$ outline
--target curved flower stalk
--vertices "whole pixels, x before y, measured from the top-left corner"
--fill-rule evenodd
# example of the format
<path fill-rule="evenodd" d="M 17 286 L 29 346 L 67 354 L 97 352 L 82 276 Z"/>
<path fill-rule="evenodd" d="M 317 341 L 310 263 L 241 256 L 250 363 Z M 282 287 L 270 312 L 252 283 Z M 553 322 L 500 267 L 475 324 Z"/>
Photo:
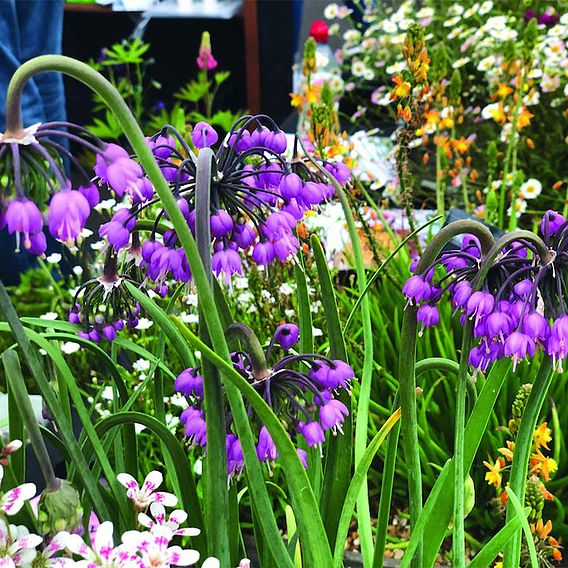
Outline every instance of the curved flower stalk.
<path fill-rule="evenodd" d="M 22 129 L 20 110 L 21 95 L 26 82 L 35 74 L 46 71 L 56 71 L 64 73 L 84 83 L 96 92 L 112 111 L 137 155 L 174 228 L 188 260 L 198 293 L 199 301 L 213 348 L 221 363 L 231 360 L 229 352 L 207 272 L 200 257 L 199 251 L 186 220 L 132 114 L 114 87 L 99 74 L 81 62 L 62 56 L 42 56 L 24 63 L 12 77 L 7 94 L 7 119 L 8 131 L 19 133 Z M 313 492 L 299 459 L 291 449 L 291 445 L 280 436 L 280 448 L 285 451 L 290 490 L 303 545 L 303 552 L 307 562 L 314 566 L 327 566 L 331 560 L 331 555 Z M 251 490 L 260 506 L 266 511 L 270 511 L 270 504 L 265 485 L 261 483 L 262 473 L 255 455 L 254 442 L 239 387 L 223 376 L 223 381 L 245 457 L 248 474 L 255 482 Z M 210 548 L 220 559 L 223 566 L 229 563 L 228 530 L 228 513 L 226 509 L 221 516 L 214 516 L 209 519 L 207 535 Z M 289 559 L 282 541 L 277 537 L 266 541 L 273 552 L 285 566 Z M 263 534 L 273 536 L 277 528 L 274 518 L 268 518 L 262 528 Z M 127 282 L 126 286 L 132 294 L 138 291 Z M 274 432 L 279 425 L 271 420 L 271 428 Z M 20 333 L 19 340 L 26 344 Z M 139 301 L 144 296 L 136 294 Z"/>
<path fill-rule="evenodd" d="M 562 362 L 567 357 L 565 330 L 568 314 L 565 298 L 565 278 L 568 257 L 565 250 L 568 221 L 556 212 L 548 211 L 544 216 L 540 228 L 543 239 L 527 231 L 517 231 L 503 237 L 486 253 L 478 239 L 468 236 L 464 238 L 460 250 L 444 253 L 424 266 L 421 274 L 412 276 L 405 285 L 403 290 L 410 303 L 420 304 L 415 309 L 419 321 L 426 327 L 437 324 L 437 303 L 447 290 L 466 330 L 465 337 L 471 336 L 477 343 L 469 350 L 469 338 L 463 343 L 462 364 L 465 372 L 468 362 L 474 369 L 474 373 L 486 371 L 490 364 L 502 358 L 512 358 L 513 369 L 523 360 L 533 357 L 538 349 L 549 355 L 541 365 L 522 425 L 523 435 L 519 435 L 519 448 L 515 455 L 511 479 L 511 489 L 523 500 L 530 445 L 526 440 L 531 438 L 549 385 L 549 368 L 562 371 Z M 458 516 L 460 508 L 459 484 L 464 474 L 459 465 L 458 444 L 462 435 L 456 417 L 456 492 L 455 523 L 464 523 Z M 518 561 L 520 538 L 514 538 L 509 548 L 513 565 Z M 458 390 L 458 411 L 461 415 L 462 396 Z M 457 562 L 463 562 L 463 553 L 456 555 Z"/>
<path fill-rule="evenodd" d="M 246 350 L 232 352 L 232 363 L 235 370 L 252 385 L 283 423 L 290 435 L 294 432 L 302 435 L 307 446 L 321 449 L 329 430 L 335 435 L 342 432 L 342 425 L 349 412 L 347 408 L 335 395 L 342 389 L 349 389 L 354 373 L 350 366 L 339 360 L 332 360 L 320 354 L 298 354 L 289 352 L 298 343 L 300 329 L 294 324 L 281 324 L 276 330 L 265 352 L 253 332 L 244 324 L 232 324 L 227 331 L 228 338 L 243 341 Z M 188 368 L 177 377 L 174 388 L 187 397 L 191 404 L 182 412 L 181 419 L 186 434 L 192 445 L 206 447 L 207 441 L 205 415 L 202 408 L 204 386 L 200 368 Z M 256 452 L 259 460 L 270 466 L 278 457 L 278 451 L 268 431 L 249 406 L 247 412 L 257 436 Z M 226 447 L 229 477 L 239 476 L 245 466 L 240 442 L 234 431 L 231 416 L 227 415 Z M 307 469 L 307 454 L 298 446 L 297 453 Z M 279 360 L 274 357 L 276 349 L 282 349 L 285 353 Z"/>
<path fill-rule="evenodd" d="M 418 309 L 416 298 L 408 302 L 403 318 L 399 365 L 399 389 L 402 417 L 403 448 L 408 471 L 409 498 L 411 521 L 411 528 L 415 527 L 422 510 L 422 487 L 416 407 L 416 380 L 415 376 L 416 356 L 416 342 L 418 330 Z M 459 221 L 446 226 L 433 238 L 415 267 L 415 275 L 422 283 L 430 270 L 430 266 L 436 259 L 446 244 L 458 235 L 470 233 L 476 236 L 483 252 L 488 253 L 492 248 L 494 241 L 488 229 L 480 223 L 472 221 Z M 458 393 L 461 405 L 457 410 L 459 418 L 465 414 L 465 381 L 467 377 L 461 364 L 458 379 Z M 456 449 L 459 450 L 459 441 L 462 437 L 463 429 L 460 420 L 456 420 Z M 456 478 L 463 489 L 464 476 L 460 471 L 458 474 L 460 460 L 458 455 L 456 461 Z M 420 545 L 415 554 L 413 565 L 419 567 L 422 563 L 422 551 Z M 457 504 L 458 509 L 463 507 L 463 492 L 456 488 L 456 499 L 462 502 Z M 458 531 L 463 527 L 463 515 L 461 515 L 461 523 L 457 521 Z M 435 315 L 430 321 L 435 322 Z M 463 451 L 456 451 L 457 455 Z"/>

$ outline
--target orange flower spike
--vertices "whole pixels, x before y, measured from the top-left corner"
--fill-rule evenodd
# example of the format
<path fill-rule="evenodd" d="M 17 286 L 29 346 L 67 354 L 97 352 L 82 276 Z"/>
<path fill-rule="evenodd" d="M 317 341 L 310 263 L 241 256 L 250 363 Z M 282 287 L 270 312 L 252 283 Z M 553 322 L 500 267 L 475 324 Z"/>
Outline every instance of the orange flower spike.
<path fill-rule="evenodd" d="M 409 97 L 412 87 L 410 83 L 403 80 L 401 76 L 395 76 L 393 79 L 395 86 L 392 91 L 390 97 L 391 99 L 404 98 Z"/>
<path fill-rule="evenodd" d="M 509 440 L 507 440 L 507 448 L 499 448 L 499 452 L 507 459 L 507 461 L 511 462 L 513 458 L 515 446 L 515 443 Z"/>
<path fill-rule="evenodd" d="M 563 557 L 561 551 L 557 548 L 555 548 L 552 554 L 553 558 L 556 562 L 560 562 L 561 561 Z"/>
<path fill-rule="evenodd" d="M 510 86 L 505 83 L 501 83 L 495 94 L 497 98 L 505 99 L 507 96 L 513 92 L 513 90 Z"/>
<path fill-rule="evenodd" d="M 548 444 L 552 439 L 552 434 L 550 428 L 547 427 L 547 422 L 544 422 L 534 431 L 533 436 L 534 443 L 537 450 L 541 447 L 545 448 L 546 450 L 550 450 Z"/>
<path fill-rule="evenodd" d="M 516 126 L 517 130 L 519 130 L 530 125 L 531 124 L 531 120 L 534 116 L 527 108 L 523 108 L 519 114 Z"/>
<path fill-rule="evenodd" d="M 397 115 L 398 117 L 406 122 L 410 122 L 412 115 L 410 107 L 407 105 L 403 108 L 401 104 L 398 104 L 397 109 Z"/>

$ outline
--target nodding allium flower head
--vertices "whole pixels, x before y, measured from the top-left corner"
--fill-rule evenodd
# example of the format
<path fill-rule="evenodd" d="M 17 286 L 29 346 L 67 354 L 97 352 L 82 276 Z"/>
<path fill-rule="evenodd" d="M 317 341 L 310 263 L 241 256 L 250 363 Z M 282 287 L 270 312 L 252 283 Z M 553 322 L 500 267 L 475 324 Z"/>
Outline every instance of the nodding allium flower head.
<path fill-rule="evenodd" d="M 81 338 L 97 342 L 104 340 L 113 341 L 123 328 L 133 329 L 139 324 L 140 305 L 132 299 L 124 285 L 125 281 L 135 282 L 128 276 L 116 274 L 116 266 L 117 258 L 113 251 L 109 249 L 105 263 L 102 276 L 89 280 L 78 289 L 68 315 L 68 322 L 81 325 L 82 329 L 78 334 Z"/>
<path fill-rule="evenodd" d="M 477 371 L 485 372 L 491 363 L 502 358 L 511 358 L 514 370 L 519 362 L 534 356 L 539 349 L 552 358 L 554 369 L 562 372 L 562 363 L 568 356 L 568 310 L 566 280 L 568 273 L 568 220 L 555 211 L 546 211 L 540 226 L 541 239 L 520 238 L 507 245 L 490 265 L 484 267 L 484 277 L 480 280 L 480 268 L 485 264 L 479 241 L 473 237 L 464 238 L 460 249 L 444 251 L 422 275 L 413 275 L 402 288 L 409 304 L 418 303 L 418 318 L 424 327 L 437 324 L 437 313 L 433 311 L 444 293 L 449 292 L 456 311 L 460 312 L 462 323 L 470 322 L 476 343 L 470 351 L 469 364 Z M 439 276 L 437 282 L 433 277 L 434 273 Z"/>
<path fill-rule="evenodd" d="M 196 123 L 191 135 L 193 147 L 200 149 L 216 146 L 210 180 L 210 225 L 213 271 L 227 279 L 242 273 L 245 261 L 267 266 L 277 259 L 283 263 L 298 252 L 300 244 L 293 231 L 307 211 L 315 208 L 332 196 L 334 191 L 326 176 L 308 160 L 297 156 L 288 161 L 283 155 L 287 148 L 287 137 L 268 116 L 247 116 L 240 117 L 220 144 L 215 129 L 205 122 Z M 96 173 L 99 184 L 105 185 L 119 197 L 126 196 L 132 206 L 128 209 L 121 209 L 101 227 L 99 232 L 117 252 L 129 248 L 138 232 L 137 220 L 147 220 L 150 207 L 155 206 L 157 213 L 153 214 L 156 226 L 168 218 L 139 164 L 121 147 L 110 143 L 97 157 Z M 171 126 L 146 140 L 192 233 L 196 231 L 196 194 L 197 158 L 191 146 Z M 186 283 L 192 278 L 189 264 L 174 229 L 159 235 L 155 228 L 141 247 L 140 266 L 145 270 L 147 278 L 161 286 L 168 279 Z M 342 184 L 349 178 L 349 172 L 345 165 L 322 162 L 323 166 Z"/>
<path fill-rule="evenodd" d="M 16 132 L 0 134 L 0 174 L 6 181 L 3 185 L 2 205 L 0 216 L 5 217 L 8 233 L 16 235 L 16 250 L 23 248 L 34 254 L 41 255 L 46 251 L 46 238 L 43 232 L 44 220 L 55 239 L 72 246 L 80 236 L 92 208 L 99 200 L 97 188 L 91 183 L 90 176 L 82 165 L 66 148 L 65 141 L 80 145 L 97 155 L 97 162 L 108 152 L 111 145 L 106 144 L 83 128 L 66 122 L 55 122 L 34 125 Z M 67 172 L 71 168 L 74 172 L 73 179 L 80 179 L 82 184 L 74 190 Z M 50 201 L 49 194 L 54 194 Z"/>
<path fill-rule="evenodd" d="M 349 414 L 348 407 L 335 397 L 343 390 L 349 391 L 354 372 L 347 363 L 317 354 L 290 354 L 289 349 L 298 342 L 299 329 L 293 324 L 284 324 L 278 327 L 265 351 L 251 347 L 250 352 L 240 351 L 232 354 L 233 368 L 247 380 L 277 415 L 291 436 L 293 432 L 301 435 L 310 447 L 321 447 L 329 430 L 334 435 L 342 432 L 342 426 Z M 190 442 L 195 445 L 206 447 L 206 435 L 205 418 L 202 408 L 202 380 L 197 369 L 188 369 L 179 374 L 174 387 L 188 398 L 190 406 L 182 412 L 180 418 Z M 258 458 L 269 465 L 278 458 L 278 451 L 268 430 L 251 408 L 247 411 L 258 438 L 256 451 Z M 226 446 L 229 476 L 239 476 L 244 466 L 243 451 L 239 440 L 232 430 L 232 418 L 228 414 Z M 228 337 L 249 338 L 253 333 L 243 324 L 233 324 L 227 330 Z M 298 455 L 307 468 L 306 454 L 298 447 Z M 280 348 L 285 354 L 279 359 L 275 355 Z"/>

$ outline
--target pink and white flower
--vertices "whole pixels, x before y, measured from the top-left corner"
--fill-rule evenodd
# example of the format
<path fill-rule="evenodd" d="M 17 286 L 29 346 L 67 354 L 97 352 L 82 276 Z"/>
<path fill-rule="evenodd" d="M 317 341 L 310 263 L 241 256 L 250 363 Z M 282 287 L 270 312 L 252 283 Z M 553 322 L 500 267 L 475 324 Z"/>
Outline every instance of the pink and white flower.
<path fill-rule="evenodd" d="M 133 501 L 135 508 L 139 511 L 145 511 L 152 502 L 160 503 L 167 507 L 173 507 L 177 505 L 177 497 L 171 493 L 155 491 L 163 483 L 163 475 L 157 471 L 152 471 L 147 475 L 141 488 L 135 478 L 127 473 L 121 473 L 117 475 L 117 479 L 127 490 L 127 497 Z"/>
<path fill-rule="evenodd" d="M 123 544 L 115 547 L 113 539 L 113 522 L 107 521 L 100 524 L 96 531 L 92 540 L 92 548 L 87 545 L 80 535 L 66 533 L 64 538 L 66 548 L 72 553 L 82 558 L 84 560 L 77 561 L 74 565 L 81 568 L 114 568 L 135 567 L 140 565 L 135 553 L 128 547 Z"/>
<path fill-rule="evenodd" d="M 8 526 L 3 519 L 0 518 L 0 568 L 13 568 L 31 565 L 37 554 L 36 547 L 43 541 L 42 537 L 34 534 L 29 534 L 28 530 L 23 526 L 19 527 L 12 525 Z"/>
<path fill-rule="evenodd" d="M 174 535 L 171 529 L 164 525 L 154 525 L 152 531 L 139 532 L 137 531 L 129 531 L 123 534 L 122 538 L 123 544 L 129 551 L 136 554 L 139 562 L 139 566 L 145 568 L 168 568 L 171 566 L 189 566 L 195 564 L 199 559 L 199 552 L 191 549 L 183 549 L 179 546 L 169 546 Z"/>
<path fill-rule="evenodd" d="M 26 501 L 32 499 L 36 493 L 36 486 L 32 483 L 26 483 L 9 490 L 0 496 L 0 510 L 10 516 L 15 514 L 20 511 Z M 0 485 L 2 481 L 4 473 L 4 469 L 0 464 Z"/>
<path fill-rule="evenodd" d="M 187 512 L 178 509 L 173 511 L 167 517 L 164 506 L 160 503 L 154 501 L 150 506 L 150 516 L 144 513 L 139 513 L 138 518 L 139 524 L 153 532 L 155 527 L 162 526 L 169 528 L 174 536 L 198 536 L 201 531 L 197 528 L 179 528 L 187 520 L 188 516 Z"/>

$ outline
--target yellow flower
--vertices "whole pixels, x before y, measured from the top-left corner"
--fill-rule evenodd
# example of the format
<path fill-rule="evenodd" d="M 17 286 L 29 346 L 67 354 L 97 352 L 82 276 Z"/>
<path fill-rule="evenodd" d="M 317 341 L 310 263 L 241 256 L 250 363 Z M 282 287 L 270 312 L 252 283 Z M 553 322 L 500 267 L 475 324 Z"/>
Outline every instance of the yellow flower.
<path fill-rule="evenodd" d="M 530 121 L 533 116 L 534 116 L 528 109 L 524 108 L 519 114 L 518 116 L 516 128 L 519 129 L 523 128 L 530 125 Z"/>
<path fill-rule="evenodd" d="M 501 485 L 502 481 L 502 476 L 501 472 L 505 464 L 503 458 L 497 458 L 494 464 L 484 461 L 483 463 L 490 471 L 486 472 L 485 479 L 488 483 L 488 484 L 493 485 L 498 489 Z"/>
<path fill-rule="evenodd" d="M 499 451 L 507 460 L 507 461 L 511 462 L 513 458 L 515 443 L 509 440 L 507 440 L 507 448 L 500 448 Z"/>
<path fill-rule="evenodd" d="M 498 89 L 495 94 L 495 98 L 501 98 L 503 99 L 513 92 L 513 90 L 510 86 L 505 83 L 501 83 Z"/>
<path fill-rule="evenodd" d="M 543 422 L 534 432 L 533 437 L 537 451 L 540 447 L 544 447 L 547 450 L 551 449 L 547 445 L 552 439 L 551 430 L 547 426 L 547 422 Z"/>
<path fill-rule="evenodd" d="M 392 89 L 391 98 L 394 99 L 400 98 L 404 98 L 408 97 L 411 91 L 411 85 L 409 82 L 405 81 L 400 76 L 396 76 L 392 79 L 396 86 Z"/>

